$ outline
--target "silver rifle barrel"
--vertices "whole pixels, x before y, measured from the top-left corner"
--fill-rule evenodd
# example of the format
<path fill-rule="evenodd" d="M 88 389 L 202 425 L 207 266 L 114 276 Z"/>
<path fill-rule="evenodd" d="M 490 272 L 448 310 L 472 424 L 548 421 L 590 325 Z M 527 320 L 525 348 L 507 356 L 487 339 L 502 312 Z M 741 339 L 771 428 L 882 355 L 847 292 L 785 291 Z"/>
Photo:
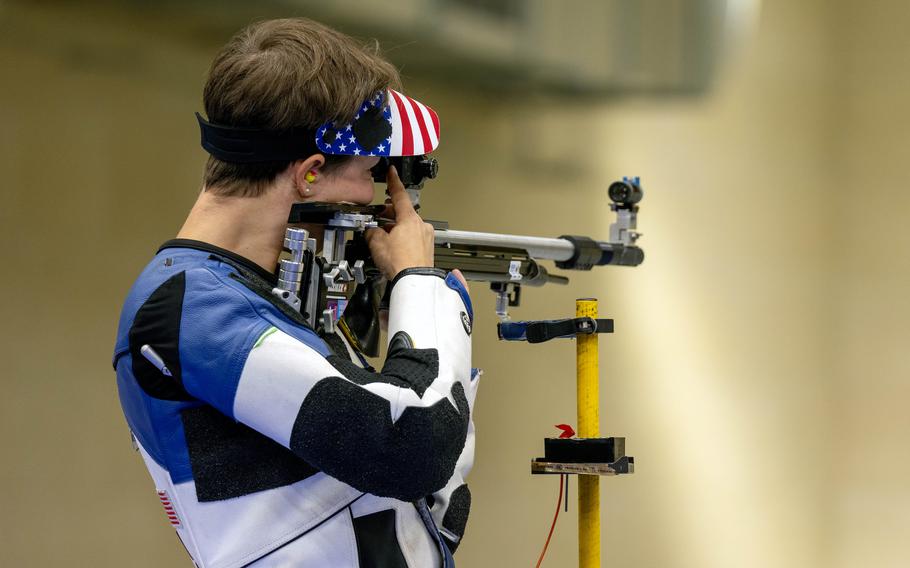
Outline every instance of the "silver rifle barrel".
<path fill-rule="evenodd" d="M 637 246 L 603 241 L 596 241 L 587 237 L 577 236 L 569 236 L 557 238 L 549 238 L 503 234 L 437 229 L 435 233 L 435 244 L 485 247 L 523 250 L 534 260 L 555 260 L 559 268 L 587 270 L 594 266 L 610 265 L 633 266 L 640 265 L 644 259 L 644 251 Z"/>
<path fill-rule="evenodd" d="M 533 258 L 560 261 L 566 261 L 573 257 L 576 247 L 566 239 L 525 236 L 453 230 L 435 230 L 435 243 L 441 244 L 449 243 L 453 244 L 495 247 L 524 250 Z"/>

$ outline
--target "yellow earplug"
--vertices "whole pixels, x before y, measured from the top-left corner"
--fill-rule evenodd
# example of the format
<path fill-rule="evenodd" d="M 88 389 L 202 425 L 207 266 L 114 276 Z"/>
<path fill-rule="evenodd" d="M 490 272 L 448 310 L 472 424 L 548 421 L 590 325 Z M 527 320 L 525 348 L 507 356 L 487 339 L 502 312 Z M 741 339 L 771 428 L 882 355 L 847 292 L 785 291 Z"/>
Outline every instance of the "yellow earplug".
<path fill-rule="evenodd" d="M 315 172 L 311 170 L 306 173 L 305 178 L 306 182 L 308 183 L 312 183 L 316 180 L 317 176 Z"/>

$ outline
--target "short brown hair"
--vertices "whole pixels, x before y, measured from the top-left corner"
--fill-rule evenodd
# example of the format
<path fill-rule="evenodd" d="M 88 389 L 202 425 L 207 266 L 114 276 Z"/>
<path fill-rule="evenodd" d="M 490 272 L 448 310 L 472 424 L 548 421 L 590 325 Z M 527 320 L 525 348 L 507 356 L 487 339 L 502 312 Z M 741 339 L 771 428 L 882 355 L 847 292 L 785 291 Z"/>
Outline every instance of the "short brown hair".
<path fill-rule="evenodd" d="M 307 18 L 289 18 L 257 22 L 238 32 L 222 49 L 213 61 L 203 93 L 204 108 L 210 122 L 231 126 L 282 130 L 294 128 L 315 128 L 330 120 L 349 122 L 362 102 L 380 90 L 401 87 L 397 69 L 379 54 L 378 44 L 363 45 L 346 35 Z M 205 168 L 204 183 L 206 188 L 221 195 L 258 196 L 292 162 L 288 161 L 242 164 L 224 162 L 210 156 Z M 325 170 L 330 170 L 348 158 L 339 156 L 326 156 Z"/>

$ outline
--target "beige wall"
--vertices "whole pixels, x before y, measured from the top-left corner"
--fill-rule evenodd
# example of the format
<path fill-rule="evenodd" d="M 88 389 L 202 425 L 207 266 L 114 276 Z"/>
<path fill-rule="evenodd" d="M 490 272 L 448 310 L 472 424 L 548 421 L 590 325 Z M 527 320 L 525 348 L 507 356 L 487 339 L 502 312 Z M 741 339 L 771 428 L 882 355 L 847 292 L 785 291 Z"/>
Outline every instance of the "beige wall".
<path fill-rule="evenodd" d="M 895 567 L 910 565 L 910 414 L 906 409 L 910 394 L 910 358 L 907 351 L 910 314 L 910 231 L 907 220 L 910 209 L 910 176 L 907 171 L 910 154 L 910 73 L 906 65 L 910 42 L 905 31 L 910 23 L 910 8 L 902 2 L 874 2 L 867 6 L 850 3 L 837 14 L 837 28 L 846 32 L 838 37 L 833 54 L 843 64 L 835 89 L 838 112 L 831 125 L 837 160 L 832 164 L 837 186 L 832 233 L 836 255 L 832 265 L 830 321 L 838 357 L 831 378 L 836 416 L 831 434 L 840 449 L 832 461 L 831 485 L 834 490 L 827 513 L 830 520 L 833 564 L 840 567 L 867 565 Z"/>
<path fill-rule="evenodd" d="M 611 564 L 640 567 L 737 567 L 906 566 L 910 560 L 908 421 L 902 407 L 910 394 L 905 356 L 909 233 L 905 227 L 908 136 L 907 9 L 898 1 L 863 3 L 766 1 L 757 34 L 729 64 L 708 97 L 670 100 L 634 99 L 592 103 L 513 99 L 454 90 L 451 85 L 412 81 L 410 91 L 438 108 L 445 128 L 440 179 L 428 186 L 423 199 L 425 216 L 447 219 L 458 228 L 555 236 L 564 232 L 607 236 L 606 184 L 620 175 L 642 175 L 646 191 L 640 223 L 648 261 L 639 269 L 610 269 L 574 276 L 571 287 L 527 291 L 516 318 L 557 317 L 571 313 L 575 296 L 598 296 L 605 316 L 616 318 L 617 334 L 601 340 L 602 432 L 627 436 L 627 448 L 638 460 L 635 476 L 602 481 L 605 556 Z M 6 364 L 0 410 L 4 454 L 0 470 L 7 512 L 0 519 L 0 563 L 7 565 L 179 566 L 187 561 L 160 511 L 140 459 L 130 451 L 109 362 L 120 303 L 131 281 L 159 243 L 173 235 L 195 196 L 203 157 L 192 120 L 207 63 L 227 32 L 216 25 L 188 36 L 155 12 L 0 4 L 0 193 L 0 243 L 3 265 L 0 352 Z M 532 346 L 496 342 L 491 295 L 475 284 L 476 364 L 487 369 L 476 408 L 477 462 L 471 481 L 474 507 L 459 566 L 533 565 L 555 506 L 556 479 L 530 477 L 528 463 L 558 422 L 574 422 L 574 345 L 568 342 Z M 546 565 L 575 564 L 575 503 L 558 524 Z"/>

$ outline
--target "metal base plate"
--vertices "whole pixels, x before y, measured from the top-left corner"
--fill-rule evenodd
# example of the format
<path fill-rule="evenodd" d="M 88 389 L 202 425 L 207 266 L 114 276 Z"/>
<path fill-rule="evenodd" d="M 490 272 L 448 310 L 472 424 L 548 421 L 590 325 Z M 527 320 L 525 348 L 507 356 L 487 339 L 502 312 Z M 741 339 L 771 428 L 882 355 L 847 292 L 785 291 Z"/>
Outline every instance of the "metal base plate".
<path fill-rule="evenodd" d="M 540 461 L 544 458 L 537 458 L 531 462 L 531 474 L 566 474 L 589 475 L 609 476 L 634 473 L 634 458 L 625 456 L 612 463 L 563 463 Z"/>

